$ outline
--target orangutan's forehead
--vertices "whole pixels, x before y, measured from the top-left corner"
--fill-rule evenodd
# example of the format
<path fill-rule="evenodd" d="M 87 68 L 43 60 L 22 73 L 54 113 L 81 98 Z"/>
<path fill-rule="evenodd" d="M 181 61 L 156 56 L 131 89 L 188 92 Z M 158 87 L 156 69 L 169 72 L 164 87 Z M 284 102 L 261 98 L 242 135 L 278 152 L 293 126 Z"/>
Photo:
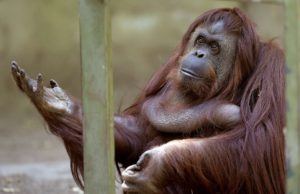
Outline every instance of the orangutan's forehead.
<path fill-rule="evenodd" d="M 211 24 L 202 24 L 195 29 L 195 33 L 197 34 L 202 32 L 206 34 L 216 35 L 219 34 L 223 33 L 225 29 L 224 28 L 224 21 L 222 20 L 220 20 Z"/>
<path fill-rule="evenodd" d="M 224 24 L 223 20 L 219 20 L 221 21 L 218 21 L 208 26 L 207 27 L 208 32 L 211 34 L 219 34 L 224 32 Z"/>
<path fill-rule="evenodd" d="M 190 40 L 192 41 L 196 40 L 194 39 L 200 35 L 209 36 L 213 36 L 217 37 L 223 35 L 224 35 L 225 28 L 224 24 L 225 23 L 221 20 L 218 21 L 211 24 L 202 24 L 197 27 L 193 33 Z"/>

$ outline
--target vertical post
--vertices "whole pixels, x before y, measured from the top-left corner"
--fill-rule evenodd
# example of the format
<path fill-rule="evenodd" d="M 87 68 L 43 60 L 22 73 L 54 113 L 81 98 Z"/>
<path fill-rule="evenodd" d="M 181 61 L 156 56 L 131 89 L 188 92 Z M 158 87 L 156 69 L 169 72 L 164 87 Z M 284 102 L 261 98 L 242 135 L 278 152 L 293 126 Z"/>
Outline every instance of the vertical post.
<path fill-rule="evenodd" d="M 286 60 L 287 66 L 286 87 L 287 113 L 287 131 L 286 136 L 287 158 L 287 194 L 295 194 L 299 193 L 300 189 L 300 159 L 299 118 L 299 99 L 300 95 L 299 90 L 300 85 L 299 78 L 300 71 L 299 70 L 299 60 L 298 55 L 299 51 L 298 26 L 298 4 L 297 0 L 285 0 L 285 40 Z"/>
<path fill-rule="evenodd" d="M 85 194 L 113 194 L 115 191 L 114 155 L 113 128 L 113 110 L 112 106 L 113 102 L 112 89 L 112 69 L 110 61 L 110 46 L 111 42 L 110 33 L 110 29 L 109 0 L 79 0 L 80 18 L 82 74 L 83 105 L 84 119 L 84 168 L 85 190 Z"/>

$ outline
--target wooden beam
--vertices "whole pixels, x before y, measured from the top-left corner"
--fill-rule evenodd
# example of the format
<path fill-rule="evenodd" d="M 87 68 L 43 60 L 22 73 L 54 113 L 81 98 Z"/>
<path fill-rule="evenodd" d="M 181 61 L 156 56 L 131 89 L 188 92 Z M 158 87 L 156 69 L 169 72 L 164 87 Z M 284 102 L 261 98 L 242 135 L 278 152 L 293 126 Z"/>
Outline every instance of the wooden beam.
<path fill-rule="evenodd" d="M 111 194 L 115 193 L 114 141 L 113 126 L 113 110 L 112 77 L 112 69 L 110 60 L 111 34 L 111 30 L 109 8 L 109 0 L 80 0 L 80 27 L 82 71 L 83 110 L 84 114 L 84 168 L 85 194 Z"/>
<path fill-rule="evenodd" d="M 299 68 L 299 59 L 298 55 L 299 51 L 299 47 L 298 30 L 299 26 L 298 21 L 299 17 L 298 12 L 298 0 L 285 0 L 285 40 L 286 46 L 285 44 L 287 70 L 286 83 L 286 90 L 287 112 L 287 131 L 286 135 L 287 157 L 287 188 L 287 194 L 298 194 L 300 191 L 300 156 L 299 121 L 299 100 L 300 95 L 299 91 L 300 83 L 299 77 L 300 73 Z"/>
<path fill-rule="evenodd" d="M 233 1 L 241 3 L 257 3 L 272 4 L 281 4 L 285 3 L 283 1 L 285 0 L 220 0 L 223 1 Z"/>

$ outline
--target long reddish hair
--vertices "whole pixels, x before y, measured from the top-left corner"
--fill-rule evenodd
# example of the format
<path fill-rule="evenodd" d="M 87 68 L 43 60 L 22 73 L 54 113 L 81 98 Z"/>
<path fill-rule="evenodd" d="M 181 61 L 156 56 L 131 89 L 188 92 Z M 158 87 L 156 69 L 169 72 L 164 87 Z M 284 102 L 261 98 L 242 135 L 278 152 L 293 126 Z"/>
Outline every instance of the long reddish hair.
<path fill-rule="evenodd" d="M 178 62 L 184 51 L 192 34 L 198 25 L 205 24 L 211 24 L 220 20 L 224 21 L 225 29 L 230 33 L 235 33 L 238 37 L 236 58 L 231 75 L 220 91 L 215 94 L 214 98 L 218 98 L 225 99 L 240 106 L 242 119 L 242 124 L 231 130 L 222 134 L 207 139 L 208 142 L 212 139 L 218 139 L 221 144 L 214 144 L 217 148 L 215 154 L 224 155 L 224 152 L 229 152 L 224 144 L 233 147 L 235 151 L 233 161 L 223 162 L 227 167 L 236 169 L 233 177 L 229 177 L 231 180 L 230 184 L 219 182 L 220 188 L 226 188 L 227 193 L 236 193 L 243 191 L 246 193 L 285 193 L 285 159 L 284 138 L 283 129 L 285 125 L 285 109 L 284 90 L 285 86 L 284 67 L 284 54 L 278 47 L 271 42 L 266 43 L 261 41 L 255 31 L 253 23 L 237 8 L 230 9 L 229 8 L 211 10 L 198 17 L 190 26 L 184 35 L 180 44 L 173 55 L 169 59 L 153 76 L 147 84 L 138 98 L 132 105 L 124 111 L 124 114 L 139 115 L 142 104 L 150 97 L 157 95 L 160 90 L 168 83 L 168 75 L 170 71 L 178 66 Z M 221 171 L 221 167 L 216 166 L 210 168 L 215 170 L 211 172 L 211 176 L 218 177 Z M 208 161 L 213 158 L 203 158 Z"/>
<path fill-rule="evenodd" d="M 191 24 L 175 52 L 169 59 L 152 77 L 134 103 L 120 115 L 125 116 L 132 115 L 136 120 L 139 126 L 135 126 L 141 130 L 123 130 L 121 126 L 115 125 L 115 131 L 123 140 L 117 147 L 121 147 L 125 141 L 130 149 L 125 154 L 118 150 L 116 161 L 128 164 L 134 163 L 144 150 L 147 143 L 140 139 L 152 132 L 159 133 L 151 128 L 145 117 L 141 112 L 141 107 L 148 98 L 158 95 L 161 90 L 170 83 L 168 74 L 179 66 L 178 60 L 183 55 L 192 34 L 200 24 L 211 24 L 220 20 L 224 21 L 225 29 L 230 33 L 235 33 L 238 37 L 236 57 L 230 77 L 224 84 L 211 98 L 220 98 L 240 106 L 241 118 L 241 124 L 230 130 L 199 139 L 188 139 L 188 141 L 199 141 L 206 146 L 191 147 L 184 151 L 176 149 L 172 152 L 165 152 L 163 159 L 167 165 L 162 170 L 165 175 L 158 180 L 159 188 L 163 189 L 161 193 L 208 193 L 219 193 L 278 194 L 285 193 L 285 154 L 283 129 L 285 125 L 285 109 L 284 90 L 285 86 L 284 69 L 284 53 L 271 42 L 262 42 L 254 30 L 254 25 L 238 8 L 232 9 L 217 9 L 209 11 L 200 16 Z M 62 138 L 70 156 L 72 173 L 76 182 L 83 188 L 83 156 L 81 111 L 79 103 L 75 103 L 77 108 L 74 114 L 67 116 L 63 114 L 59 115 L 45 112 L 36 105 L 48 123 L 51 132 Z M 158 136 L 162 134 L 153 134 Z"/>
<path fill-rule="evenodd" d="M 227 32 L 236 34 L 240 37 L 238 41 L 236 58 L 231 77 L 224 86 L 227 86 L 222 89 L 222 97 L 232 100 L 238 100 L 235 98 L 240 98 L 239 87 L 253 69 L 256 63 L 260 41 L 254 29 L 254 24 L 237 8 L 232 9 L 224 8 L 222 9 L 216 9 L 208 11 L 196 18 L 194 22 L 189 27 L 182 39 L 179 45 L 172 56 L 161 67 L 152 77 L 148 83 L 147 83 L 142 92 L 135 102 L 131 106 L 126 109 L 126 112 L 131 113 L 138 111 L 141 104 L 149 97 L 156 95 L 160 90 L 168 81 L 168 75 L 172 69 L 179 66 L 178 62 L 180 58 L 184 53 L 186 47 L 192 34 L 199 25 L 204 24 L 210 24 L 222 20 L 224 21 L 224 25 Z"/>

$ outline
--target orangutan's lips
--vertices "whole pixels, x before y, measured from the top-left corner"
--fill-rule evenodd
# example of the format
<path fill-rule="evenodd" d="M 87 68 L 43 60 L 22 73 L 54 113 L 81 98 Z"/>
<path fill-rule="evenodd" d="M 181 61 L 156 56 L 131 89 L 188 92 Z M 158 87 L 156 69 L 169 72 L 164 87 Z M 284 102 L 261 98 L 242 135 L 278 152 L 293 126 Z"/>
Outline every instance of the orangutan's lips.
<path fill-rule="evenodd" d="M 201 79 L 197 74 L 190 70 L 183 68 L 180 70 L 183 75 L 194 79 Z"/>

